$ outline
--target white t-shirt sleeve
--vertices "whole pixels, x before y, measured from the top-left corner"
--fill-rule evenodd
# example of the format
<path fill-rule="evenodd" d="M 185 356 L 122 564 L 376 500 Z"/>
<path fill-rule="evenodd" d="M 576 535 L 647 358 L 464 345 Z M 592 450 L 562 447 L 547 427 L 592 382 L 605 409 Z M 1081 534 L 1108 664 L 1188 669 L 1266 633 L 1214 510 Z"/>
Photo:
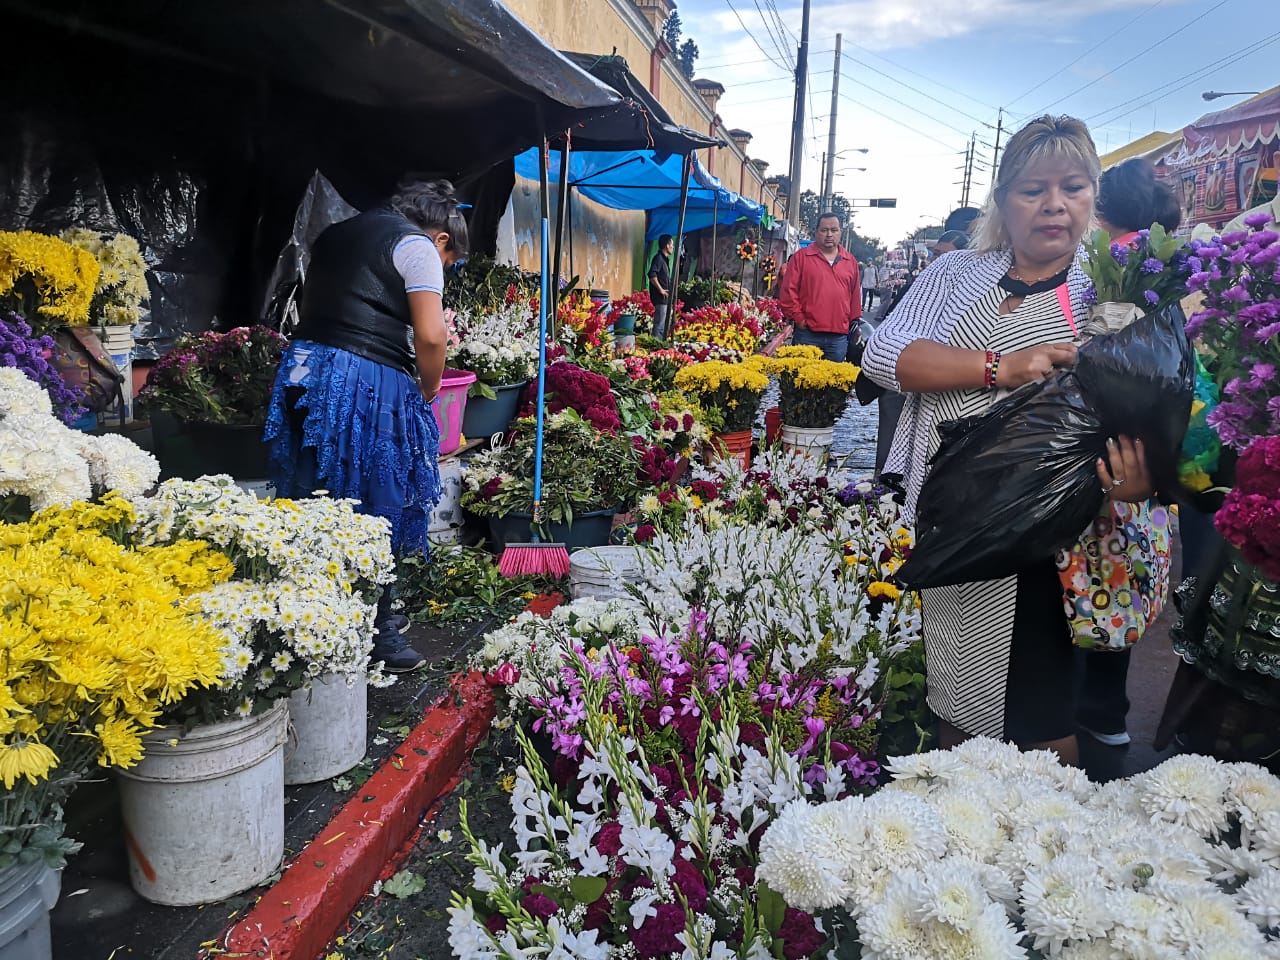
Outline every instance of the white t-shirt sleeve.
<path fill-rule="evenodd" d="M 427 236 L 415 234 L 402 238 L 393 249 L 393 264 L 404 280 L 406 293 L 426 291 L 443 295 L 444 283 L 443 266 L 434 243 Z"/>

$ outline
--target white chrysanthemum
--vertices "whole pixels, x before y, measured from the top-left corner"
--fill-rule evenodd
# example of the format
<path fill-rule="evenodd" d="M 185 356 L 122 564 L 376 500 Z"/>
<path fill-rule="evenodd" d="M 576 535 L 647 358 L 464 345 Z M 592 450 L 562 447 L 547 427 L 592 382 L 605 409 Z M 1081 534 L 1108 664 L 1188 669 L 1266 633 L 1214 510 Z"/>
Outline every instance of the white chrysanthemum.
<path fill-rule="evenodd" d="M 857 922 L 862 948 L 862 960 L 901 960 L 931 956 L 926 952 L 928 941 L 927 931 L 915 918 L 915 909 L 919 901 L 919 886 L 922 881 L 917 870 L 903 870 L 890 882 L 882 897 L 867 906 Z"/>
<path fill-rule="evenodd" d="M 1134 779 L 1143 809 L 1155 820 L 1186 825 L 1204 837 L 1216 836 L 1227 828 L 1229 818 L 1224 796 L 1230 784 L 1229 769 L 1213 758 L 1196 755 L 1175 756 Z"/>
<path fill-rule="evenodd" d="M 873 866 L 897 867 L 922 865 L 941 858 L 945 854 L 947 839 L 942 821 L 936 810 L 926 800 L 907 794 L 876 793 L 864 802 L 863 811 L 866 833 L 866 861 Z"/>
<path fill-rule="evenodd" d="M 1233 883 L 1240 880 L 1258 876 L 1267 869 L 1267 865 L 1257 853 L 1246 848 L 1233 847 L 1226 844 L 1206 844 L 1204 850 L 1204 858 L 1211 872 L 1211 879 L 1223 883 Z"/>
<path fill-rule="evenodd" d="M 1236 954 L 1241 957 L 1257 957 L 1263 938 L 1257 927 L 1239 911 L 1233 898 L 1206 887 L 1201 893 L 1180 895 L 1171 905 L 1173 916 L 1169 941 L 1191 953 L 1211 944 L 1249 944 L 1252 949 Z"/>
<path fill-rule="evenodd" d="M 961 931 L 971 930 L 985 910 L 992 902 L 973 863 L 959 858 L 946 858 L 928 865 L 921 870 L 923 881 L 919 887 L 919 898 L 913 913 L 921 923 L 935 921 Z"/>
<path fill-rule="evenodd" d="M 757 878 L 776 891 L 793 907 L 811 912 L 834 907 L 842 903 L 849 895 L 849 859 L 831 853 L 812 827 L 816 809 L 803 802 L 795 802 L 787 805 L 769 825 L 761 839 Z"/>
<path fill-rule="evenodd" d="M 19 370 L 11 367 L 0 367 L 0 417 L 31 414 L 49 416 L 52 412 L 51 400 L 48 394 L 42 387 Z"/>
<path fill-rule="evenodd" d="M 1268 811 L 1257 816 L 1254 828 L 1250 831 L 1249 846 L 1262 860 L 1280 868 L 1280 812 Z"/>
<path fill-rule="evenodd" d="M 85 434 L 81 440 L 81 454 L 88 463 L 91 482 L 100 491 L 115 490 L 128 499 L 135 499 L 146 493 L 155 483 L 159 476 L 160 468 L 156 458 L 126 437 L 116 434 L 96 436 Z"/>
<path fill-rule="evenodd" d="M 1172 906 L 1166 899 L 1154 896 L 1144 891 L 1128 889 L 1109 891 L 1106 896 L 1107 905 L 1115 924 L 1108 936 L 1109 940 L 1118 947 L 1124 956 L 1145 957 L 1154 951 L 1154 945 L 1161 944 L 1167 945 L 1173 920 Z"/>
<path fill-rule="evenodd" d="M 1027 868 L 1022 890 L 1023 921 L 1027 932 L 1033 936 L 1035 949 L 1055 951 L 1068 941 L 1095 939 L 1105 935 L 1113 924 L 1100 894 L 1104 883 L 1098 864 L 1089 858 L 1067 852 L 1042 866 Z"/>
<path fill-rule="evenodd" d="M 1266 812 L 1280 812 L 1280 778 L 1259 765 L 1248 763 L 1234 763 L 1229 765 L 1230 785 L 1227 792 L 1228 802 L 1246 827 L 1252 827 L 1254 818 Z"/>
<path fill-rule="evenodd" d="M 1111 813 L 1128 818 L 1145 820 L 1149 817 L 1141 802 L 1140 793 L 1132 781 L 1127 779 L 1117 779 L 1100 786 L 1087 801 L 1087 806 L 1100 812 Z"/>
<path fill-rule="evenodd" d="M 945 782 L 965 765 L 964 759 L 951 752 L 943 750 L 935 750 L 919 754 L 891 757 L 885 767 L 893 776 L 895 782 L 904 784 L 914 780 L 921 780 L 930 785 L 940 782 Z"/>
<path fill-rule="evenodd" d="M 1267 929 L 1280 927 L 1280 870 L 1268 869 L 1258 876 L 1249 880 L 1236 894 L 1236 899 L 1247 916 L 1263 929 Z"/>
<path fill-rule="evenodd" d="M 1125 955 L 1116 949 L 1110 941 L 1104 940 L 1091 940 L 1078 942 L 1066 945 L 1056 954 L 1057 960 L 1125 960 Z"/>
<path fill-rule="evenodd" d="M 992 862 L 1007 841 L 1006 835 L 997 820 L 989 800 L 981 791 L 966 787 L 945 787 L 934 790 L 929 801 L 940 817 L 946 835 L 949 852 L 971 857 L 979 861 Z"/>
<path fill-rule="evenodd" d="M 1023 960 L 1029 955 L 1021 945 L 1022 933 L 1012 926 L 1003 908 L 992 903 L 980 915 L 969 929 L 963 931 L 949 925 L 931 924 L 928 929 L 926 952 L 923 956 L 940 960 Z"/>

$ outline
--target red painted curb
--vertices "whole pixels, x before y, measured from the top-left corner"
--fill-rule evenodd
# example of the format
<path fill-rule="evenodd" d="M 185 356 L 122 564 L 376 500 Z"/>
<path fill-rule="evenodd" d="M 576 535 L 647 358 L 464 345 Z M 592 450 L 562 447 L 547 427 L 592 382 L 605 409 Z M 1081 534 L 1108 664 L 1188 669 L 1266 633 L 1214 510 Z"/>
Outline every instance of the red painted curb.
<path fill-rule="evenodd" d="M 226 935 L 224 957 L 260 960 L 315 960 L 417 826 L 424 810 L 454 783 L 459 769 L 485 735 L 495 715 L 494 698 L 481 673 L 473 672 L 452 677 L 450 691 L 425 712 L 424 718 L 397 749 L 297 857 L 282 877 Z"/>

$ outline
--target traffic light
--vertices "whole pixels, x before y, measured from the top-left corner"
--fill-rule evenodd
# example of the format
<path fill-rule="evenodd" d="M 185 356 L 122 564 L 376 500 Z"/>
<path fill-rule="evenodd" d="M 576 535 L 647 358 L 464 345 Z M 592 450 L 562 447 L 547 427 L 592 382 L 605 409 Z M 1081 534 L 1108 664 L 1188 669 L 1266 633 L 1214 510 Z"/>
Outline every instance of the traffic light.
<path fill-rule="evenodd" d="M 874 198 L 869 201 L 869 206 L 875 208 L 896 208 L 897 201 L 896 198 Z"/>

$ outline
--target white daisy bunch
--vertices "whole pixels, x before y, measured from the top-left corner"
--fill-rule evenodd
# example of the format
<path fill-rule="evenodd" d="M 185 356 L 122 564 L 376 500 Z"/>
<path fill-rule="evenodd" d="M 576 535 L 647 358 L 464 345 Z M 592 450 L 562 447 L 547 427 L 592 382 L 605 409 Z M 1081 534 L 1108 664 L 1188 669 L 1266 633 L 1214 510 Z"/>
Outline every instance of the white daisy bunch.
<path fill-rule="evenodd" d="M 1022 753 L 1012 746 L 978 738 L 949 751 L 894 758 L 889 767 L 896 780 L 867 800 L 813 805 L 800 801 L 783 810 L 761 840 L 760 877 L 798 909 L 834 909 L 857 927 L 864 957 L 878 960 L 1035 957 L 1090 958 L 1280 957 L 1280 865 L 1273 855 L 1272 818 L 1279 817 L 1280 781 L 1259 767 L 1182 755 L 1134 778 L 1098 787 L 1045 751 Z M 833 821 L 840 822 L 838 842 L 829 835 Z"/>
<path fill-rule="evenodd" d="M 156 459 L 126 438 L 118 435 L 94 436 L 69 428 L 53 414 L 50 399 L 44 389 L 14 368 L 0 368 L 0 496 L 16 495 L 28 497 L 33 511 L 52 506 L 66 506 L 116 489 L 127 498 L 138 497 L 152 487 L 160 472 Z"/>
<path fill-rule="evenodd" d="M 631 599 L 610 599 L 580 598 L 556 607 L 547 618 L 527 611 L 485 635 L 480 648 L 470 657 L 473 668 L 490 673 L 507 663 L 519 670 L 519 680 L 505 687 L 507 696 L 503 715 L 494 721 L 506 723 L 506 718 L 531 712 L 530 698 L 547 698 L 559 694 L 564 684 L 563 668 L 576 649 L 590 650 L 612 643 L 620 648 L 638 643 L 644 618 L 641 606 Z"/>
<path fill-rule="evenodd" d="M 207 540 L 232 557 L 241 573 L 259 580 L 326 578 L 343 590 L 358 589 L 371 596 L 376 587 L 394 580 L 394 559 L 391 551 L 389 523 L 384 519 L 355 513 L 353 500 L 323 498 L 262 500 L 235 485 L 230 477 L 218 476 L 191 481 L 175 479 L 162 483 L 154 496 L 135 503 L 138 515 L 135 533 L 141 543 L 152 544 L 188 537 Z"/>
<path fill-rule="evenodd" d="M 327 674 L 343 677 L 349 684 L 366 675 L 372 685 L 387 685 L 379 666 L 371 669 L 367 666 L 373 640 L 375 608 L 355 595 L 334 587 L 333 581 L 317 578 L 299 580 L 281 579 L 264 583 L 232 579 L 192 598 L 192 605 L 228 637 L 223 652 L 223 690 L 238 690 L 241 702 L 237 710 L 246 716 L 253 711 L 255 701 L 275 699 L 303 687 L 316 678 Z"/>
<path fill-rule="evenodd" d="M 480 381 L 493 385 L 519 383 L 531 379 L 536 373 L 538 349 L 538 331 L 536 319 L 531 312 L 529 302 L 518 299 L 508 304 L 501 304 L 487 311 L 467 311 L 456 314 L 451 322 L 456 340 L 448 349 L 447 362 L 450 367 L 464 369 L 475 373 Z"/>

